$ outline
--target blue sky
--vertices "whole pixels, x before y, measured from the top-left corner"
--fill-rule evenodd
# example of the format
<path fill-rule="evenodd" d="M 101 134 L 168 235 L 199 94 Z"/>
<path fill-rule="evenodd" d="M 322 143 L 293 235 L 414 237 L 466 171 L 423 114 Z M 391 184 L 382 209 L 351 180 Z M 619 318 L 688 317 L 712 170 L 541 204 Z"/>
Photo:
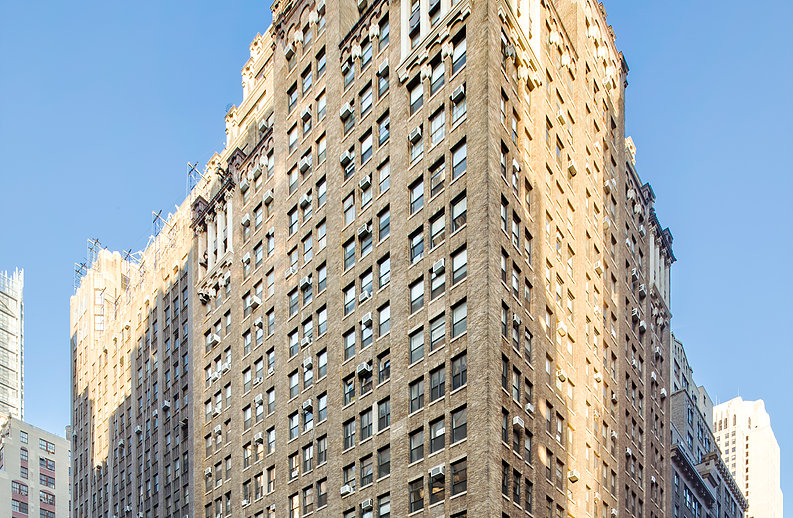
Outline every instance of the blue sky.
<path fill-rule="evenodd" d="M 151 211 L 168 211 L 185 196 L 186 161 L 203 163 L 223 146 L 225 106 L 241 99 L 240 70 L 247 58 L 249 41 L 270 24 L 269 4 L 260 2 L 158 1 L 138 2 L 0 2 L 0 178 L 0 270 L 20 266 L 26 269 L 26 418 L 34 424 L 61 433 L 69 418 L 68 298 L 72 294 L 73 264 L 84 259 L 87 237 L 97 237 L 111 249 L 141 249 L 152 231 Z M 793 71 L 788 35 L 793 3 L 781 1 L 667 2 L 605 0 L 610 20 L 629 65 L 626 128 L 637 144 L 637 169 L 656 191 L 658 217 L 672 230 L 677 261 L 672 271 L 673 329 L 685 344 L 698 382 L 706 386 L 715 402 L 741 395 L 746 399 L 764 398 L 782 451 L 783 491 L 793 499 L 793 398 L 786 373 L 777 366 L 793 364 L 793 340 L 787 331 L 793 314 L 790 303 L 793 236 L 788 220 L 793 171 L 790 163 Z"/>

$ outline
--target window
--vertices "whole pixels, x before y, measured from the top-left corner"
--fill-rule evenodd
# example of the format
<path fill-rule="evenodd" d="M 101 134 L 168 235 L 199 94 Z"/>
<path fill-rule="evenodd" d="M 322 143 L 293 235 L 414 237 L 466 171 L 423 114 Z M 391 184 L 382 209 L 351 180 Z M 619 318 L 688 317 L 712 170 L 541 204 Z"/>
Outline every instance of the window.
<path fill-rule="evenodd" d="M 451 335 L 452 339 L 466 331 L 467 327 L 467 302 L 464 300 L 452 308 L 452 322 Z"/>
<path fill-rule="evenodd" d="M 455 124 L 459 121 L 463 120 L 467 113 L 467 97 L 465 96 L 465 92 L 463 89 L 463 94 L 456 99 L 452 99 L 452 124 Z M 465 86 L 466 85 L 462 85 L 464 90 Z"/>
<path fill-rule="evenodd" d="M 419 228 L 409 237 L 410 245 L 409 249 L 410 253 L 410 257 L 411 263 L 415 263 L 423 257 L 424 247 L 423 228 Z"/>
<path fill-rule="evenodd" d="M 451 432 L 450 443 L 453 444 L 467 437 L 467 416 L 466 407 L 464 406 L 451 412 Z"/>
<path fill-rule="evenodd" d="M 311 67 L 309 66 L 304 72 L 301 77 L 302 83 L 302 94 L 305 95 L 310 89 L 313 84 Z"/>
<path fill-rule="evenodd" d="M 355 421 L 356 420 L 352 419 L 343 424 L 343 447 L 345 450 L 350 448 L 355 445 Z"/>
<path fill-rule="evenodd" d="M 355 217 L 355 205 L 354 194 L 351 194 L 343 200 L 344 226 L 349 224 L 354 221 Z"/>
<path fill-rule="evenodd" d="M 420 329 L 409 336 L 409 363 L 414 363 L 424 357 L 424 334 L 423 329 Z"/>
<path fill-rule="evenodd" d="M 443 109 L 439 109 L 436 113 L 432 115 L 430 119 L 431 141 L 432 146 L 436 145 L 445 138 L 445 113 Z"/>
<path fill-rule="evenodd" d="M 387 160 L 385 163 L 380 166 L 378 170 L 379 186 L 379 191 L 381 194 L 385 192 L 389 189 L 390 185 L 390 164 Z"/>
<path fill-rule="evenodd" d="M 453 42 L 452 63 L 452 75 L 456 74 L 466 63 L 466 44 L 465 33 L 462 32 L 456 36 Z"/>
<path fill-rule="evenodd" d="M 451 204 L 451 231 L 452 233 L 463 227 L 466 223 L 467 209 L 467 199 L 464 192 L 463 194 L 454 200 Z"/>
<path fill-rule="evenodd" d="M 288 102 L 288 112 L 292 113 L 291 112 L 294 108 L 296 104 L 298 99 L 298 95 L 297 88 L 296 84 L 294 84 L 287 90 Z"/>
<path fill-rule="evenodd" d="M 410 159 L 411 163 L 417 160 L 422 157 L 423 151 L 423 127 L 424 126 L 420 125 L 411 131 L 410 146 Z"/>
<path fill-rule="evenodd" d="M 423 451 L 424 435 L 423 429 L 419 429 L 409 435 L 409 462 L 414 462 L 423 459 L 424 455 Z"/>
<path fill-rule="evenodd" d="M 424 407 L 424 379 L 422 377 L 409 385 L 410 402 L 409 411 L 412 413 Z"/>
<path fill-rule="evenodd" d="M 430 423 L 430 436 L 429 453 L 433 453 L 444 448 L 445 444 L 445 425 L 443 417 L 442 417 Z"/>
<path fill-rule="evenodd" d="M 390 233 L 390 210 L 387 208 L 378 215 L 378 237 L 379 241 L 383 241 Z"/>
<path fill-rule="evenodd" d="M 317 97 L 317 119 L 321 121 L 325 118 L 327 106 L 327 100 L 325 92 L 324 92 Z M 323 139 L 323 146 L 322 144 L 323 152 L 323 159 L 324 157 L 324 136 Z M 318 156 L 318 162 L 323 162 L 319 158 Z"/>
<path fill-rule="evenodd" d="M 434 401 L 441 398 L 445 395 L 445 370 L 444 366 L 441 366 L 430 372 L 430 402 Z"/>
<path fill-rule="evenodd" d="M 346 333 L 343 337 L 344 356 L 344 360 L 351 358 L 355 353 L 355 330 L 353 329 Z"/>
<path fill-rule="evenodd" d="M 324 75 L 326 68 L 326 57 L 325 48 L 323 47 L 319 52 L 316 57 L 317 65 L 317 76 L 318 78 Z"/>
<path fill-rule="evenodd" d="M 430 321 L 429 327 L 430 329 L 430 351 L 434 351 L 440 347 L 445 343 L 445 315 L 442 313 Z"/>
<path fill-rule="evenodd" d="M 373 457 L 370 455 L 360 460 L 360 478 L 361 486 L 365 486 L 373 482 Z"/>
<path fill-rule="evenodd" d="M 388 19 L 385 19 L 380 22 L 378 41 L 378 51 L 381 51 L 388 45 L 389 39 L 390 28 Z"/>
<path fill-rule="evenodd" d="M 353 401 L 355 396 L 355 381 L 354 376 L 351 375 L 343 381 L 343 405 L 345 406 Z"/>
<path fill-rule="evenodd" d="M 378 430 L 382 430 L 390 426 L 390 399 L 386 398 L 378 403 Z"/>
<path fill-rule="evenodd" d="M 451 464 L 451 472 L 452 476 L 451 491 L 452 496 L 462 493 L 467 491 L 467 459 L 464 458 Z"/>
<path fill-rule="evenodd" d="M 454 180 L 463 174 L 467 168 L 467 142 L 464 140 L 457 144 L 452 150 L 452 179 Z"/>
<path fill-rule="evenodd" d="M 423 103 L 423 83 L 417 78 L 414 82 L 413 86 L 409 87 L 410 103 L 410 113 L 411 115 L 415 113 L 422 107 Z"/>
<path fill-rule="evenodd" d="M 382 72 L 378 74 L 378 98 L 382 99 L 384 95 L 388 92 L 389 88 L 389 69 L 387 66 Z"/>
<path fill-rule="evenodd" d="M 381 146 L 389 139 L 390 133 L 390 117 L 388 111 L 378 120 L 378 145 Z"/>
<path fill-rule="evenodd" d="M 378 288 L 383 288 L 390 280 L 390 256 L 386 256 L 379 261 L 378 262 Z"/>
<path fill-rule="evenodd" d="M 369 409 L 360 414 L 360 440 L 362 441 L 371 437 L 373 428 L 372 419 L 372 411 L 373 410 Z M 362 389 L 362 393 L 364 392 Z"/>
<path fill-rule="evenodd" d="M 379 309 L 378 314 L 378 337 L 382 336 L 389 332 L 391 323 L 391 317 L 390 304 L 386 304 Z"/>
<path fill-rule="evenodd" d="M 444 85 L 445 77 L 445 64 L 442 59 L 438 59 L 434 64 L 432 68 L 431 74 L 430 85 L 430 95 L 434 94 Z"/>
<path fill-rule="evenodd" d="M 378 383 L 382 383 L 390 379 L 390 370 L 391 366 L 390 363 L 389 352 L 387 351 L 378 357 Z"/>
<path fill-rule="evenodd" d="M 424 508 L 424 481 L 422 476 L 421 478 L 409 483 L 409 512 L 413 512 L 418 511 Z"/>
<path fill-rule="evenodd" d="M 459 282 L 465 278 L 467 274 L 467 248 L 463 247 L 452 254 L 452 283 L 453 285 Z"/>
<path fill-rule="evenodd" d="M 390 447 L 386 446 L 378 451 L 378 478 L 381 478 L 389 474 L 390 474 Z"/>
<path fill-rule="evenodd" d="M 423 307 L 424 301 L 424 287 L 423 278 L 419 278 L 418 280 L 411 284 L 409 288 L 410 296 L 410 313 L 414 313 Z"/>
<path fill-rule="evenodd" d="M 439 272 L 434 271 L 434 267 L 431 271 L 430 282 L 430 294 L 431 300 L 433 300 L 445 291 L 445 280 L 446 276 L 445 269 Z"/>
<path fill-rule="evenodd" d="M 445 160 L 442 158 L 430 167 L 430 197 L 433 197 L 443 190 L 445 179 Z"/>
<path fill-rule="evenodd" d="M 372 105 L 372 89 L 371 85 L 367 85 L 360 93 L 360 102 L 361 120 L 366 116 L 371 109 Z M 369 47 L 369 48 L 371 52 L 371 47 Z M 365 163 L 365 160 L 361 161 Z"/>

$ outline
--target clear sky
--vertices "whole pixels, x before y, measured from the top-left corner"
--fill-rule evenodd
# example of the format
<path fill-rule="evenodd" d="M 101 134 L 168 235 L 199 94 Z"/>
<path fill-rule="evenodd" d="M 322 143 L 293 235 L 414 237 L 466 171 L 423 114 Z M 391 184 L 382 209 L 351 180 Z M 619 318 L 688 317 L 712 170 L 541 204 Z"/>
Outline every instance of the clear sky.
<path fill-rule="evenodd" d="M 72 292 L 74 263 L 85 259 L 87 237 L 97 237 L 110 249 L 141 249 L 152 231 L 151 211 L 169 212 L 185 195 L 187 161 L 203 163 L 223 147 L 225 106 L 241 100 L 240 70 L 247 58 L 250 40 L 269 25 L 269 2 L 153 1 L 134 2 L 79 1 L 0 2 L 0 269 L 25 268 L 26 419 L 34 424 L 59 433 L 69 421 L 69 371 L 68 300 Z M 672 230 L 677 261 L 672 274 L 672 328 L 686 346 L 697 382 L 705 385 L 715 402 L 741 395 L 746 399 L 764 398 L 782 453 L 782 478 L 789 516 L 793 515 L 793 395 L 788 370 L 793 363 L 791 258 L 793 235 L 788 219 L 793 185 L 790 152 L 793 147 L 793 61 L 789 37 L 793 3 L 782 0 L 747 2 L 605 0 L 610 20 L 630 68 L 627 96 L 627 132 L 638 144 L 637 167 L 642 178 L 653 185 L 659 219 Z"/>

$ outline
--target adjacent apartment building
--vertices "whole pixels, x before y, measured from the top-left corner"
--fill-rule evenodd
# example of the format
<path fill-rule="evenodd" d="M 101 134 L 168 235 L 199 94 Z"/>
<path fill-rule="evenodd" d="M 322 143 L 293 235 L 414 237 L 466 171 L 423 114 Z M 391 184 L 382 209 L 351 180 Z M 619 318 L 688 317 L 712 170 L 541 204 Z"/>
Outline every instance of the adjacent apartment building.
<path fill-rule="evenodd" d="M 70 516 L 70 443 L 67 439 L 45 431 L 14 418 L 0 417 L 0 515 L 12 518 L 26 518 L 30 516 L 45 518 L 65 518 Z"/>
<path fill-rule="evenodd" d="M 192 279 L 189 257 L 192 241 L 189 198 L 166 220 L 143 252 L 134 254 L 98 250 L 71 299 L 70 310 L 71 322 L 73 481 L 72 517 L 192 517 L 192 438 L 194 431 L 192 420 Z M 201 184 L 193 192 L 201 192 Z"/>
<path fill-rule="evenodd" d="M 11 274 L 4 272 L 0 272 L 0 417 L 4 416 L 19 419 L 24 419 L 24 399 L 23 395 L 24 377 L 24 316 L 23 295 L 24 275 L 23 271 L 17 269 Z"/>
<path fill-rule="evenodd" d="M 715 406 L 713 416 L 713 429 L 724 460 L 749 504 L 747 518 L 781 518 L 783 514 L 783 498 L 780 479 L 780 449 L 772 428 L 769 415 L 762 400 L 752 401 L 744 401 L 741 397 L 737 397 Z"/>
<path fill-rule="evenodd" d="M 673 336 L 669 376 L 673 392 L 670 397 L 671 467 L 672 473 L 668 488 L 671 512 L 678 518 L 694 518 L 701 517 L 744 518 L 748 505 L 744 496 L 722 457 L 711 428 L 713 409 L 713 404 L 704 386 L 697 386 L 693 378 L 693 370 L 689 363 L 682 342 Z"/>
<path fill-rule="evenodd" d="M 193 248 L 189 257 L 197 301 L 190 304 L 193 333 L 195 513 L 205 517 L 445 517 L 592 516 L 599 518 L 672 516 L 668 508 L 670 352 L 670 268 L 674 260 L 671 233 L 658 222 L 652 189 L 638 178 L 633 141 L 625 138 L 624 102 L 627 68 L 601 4 L 590 1 L 377 1 L 297 0 L 272 4 L 273 24 L 252 42 L 250 58 L 243 68 L 243 101 L 226 114 L 227 147 L 208 163 L 208 188 L 192 201 Z"/>

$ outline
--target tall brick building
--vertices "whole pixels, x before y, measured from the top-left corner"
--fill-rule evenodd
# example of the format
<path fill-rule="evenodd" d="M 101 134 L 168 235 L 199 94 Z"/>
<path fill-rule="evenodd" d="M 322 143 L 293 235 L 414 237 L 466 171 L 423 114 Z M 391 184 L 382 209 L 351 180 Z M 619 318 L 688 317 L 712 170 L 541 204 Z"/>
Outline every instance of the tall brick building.
<path fill-rule="evenodd" d="M 251 43 L 251 57 L 243 69 L 243 101 L 226 115 L 227 147 L 208 164 L 210 183 L 192 203 L 193 250 L 190 258 L 198 303 L 191 303 L 194 336 L 195 512 L 206 517 L 390 516 L 509 517 L 524 516 L 665 517 L 670 456 L 668 404 L 671 235 L 655 217 L 653 190 L 636 174 L 633 143 L 625 138 L 624 102 L 627 68 L 599 3 L 568 1 L 479 2 L 439 0 L 334 2 L 275 2 L 272 26 Z"/>

